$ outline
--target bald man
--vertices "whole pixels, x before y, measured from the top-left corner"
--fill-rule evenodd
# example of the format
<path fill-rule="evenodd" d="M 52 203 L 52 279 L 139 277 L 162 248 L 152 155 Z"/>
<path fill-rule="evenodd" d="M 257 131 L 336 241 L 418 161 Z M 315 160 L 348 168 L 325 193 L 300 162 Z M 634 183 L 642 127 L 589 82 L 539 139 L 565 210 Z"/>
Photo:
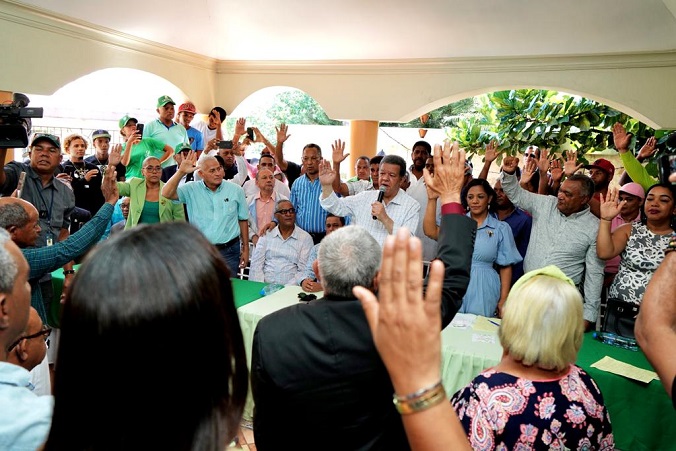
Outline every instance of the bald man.
<path fill-rule="evenodd" d="M 115 204 L 119 197 L 114 174 L 114 166 L 110 166 L 101 187 L 106 202 L 93 218 L 83 226 L 80 230 L 63 241 L 57 242 L 50 246 L 33 248 L 40 233 L 39 217 L 37 209 L 30 203 L 22 199 L 11 197 L 0 198 L 0 227 L 7 229 L 13 241 L 20 247 L 30 266 L 31 304 L 37 311 L 43 322 L 47 323 L 47 313 L 50 307 L 51 299 L 43 299 L 38 284 L 39 279 L 46 273 L 50 273 L 62 266 L 67 262 L 82 255 L 91 247 L 98 242 L 105 231 L 112 215 Z"/>

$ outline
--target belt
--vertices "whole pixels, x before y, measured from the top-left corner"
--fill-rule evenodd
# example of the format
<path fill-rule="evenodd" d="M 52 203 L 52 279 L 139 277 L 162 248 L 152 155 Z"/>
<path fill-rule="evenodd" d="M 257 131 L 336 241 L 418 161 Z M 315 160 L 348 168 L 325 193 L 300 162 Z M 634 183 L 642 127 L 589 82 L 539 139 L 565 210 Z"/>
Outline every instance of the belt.
<path fill-rule="evenodd" d="M 215 244 L 214 245 L 217 249 L 221 250 L 229 247 L 239 242 L 239 236 L 236 236 L 236 237 L 229 241 L 225 243 Z"/>

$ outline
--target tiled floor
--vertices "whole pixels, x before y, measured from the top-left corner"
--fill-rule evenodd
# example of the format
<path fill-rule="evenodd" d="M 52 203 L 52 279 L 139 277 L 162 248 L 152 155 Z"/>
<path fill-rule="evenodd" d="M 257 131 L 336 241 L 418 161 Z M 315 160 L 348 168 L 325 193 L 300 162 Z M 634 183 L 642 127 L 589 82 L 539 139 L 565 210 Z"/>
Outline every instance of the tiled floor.
<path fill-rule="evenodd" d="M 254 443 L 253 429 L 251 427 L 251 423 L 249 422 L 243 421 L 238 434 L 237 440 L 232 445 L 227 448 L 227 450 L 232 451 L 238 450 L 251 451 L 256 451 L 256 447 Z"/>

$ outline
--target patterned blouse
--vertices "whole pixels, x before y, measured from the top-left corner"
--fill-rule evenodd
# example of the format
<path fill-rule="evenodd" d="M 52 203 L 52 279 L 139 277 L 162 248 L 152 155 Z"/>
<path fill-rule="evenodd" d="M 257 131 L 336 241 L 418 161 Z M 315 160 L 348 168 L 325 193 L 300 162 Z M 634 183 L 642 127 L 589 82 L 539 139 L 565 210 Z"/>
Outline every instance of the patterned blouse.
<path fill-rule="evenodd" d="M 614 449 L 614 440 L 608 413 L 603 403 L 603 397 L 592 378 L 579 367 L 571 365 L 568 374 L 558 379 L 533 381 L 490 369 L 480 374 L 467 386 L 454 395 L 451 402 L 463 426 L 467 432 L 470 443 L 474 450 L 610 450 Z"/>
<path fill-rule="evenodd" d="M 609 298 L 617 298 L 626 302 L 640 304 L 647 285 L 657 268 L 664 258 L 666 249 L 672 234 L 660 235 L 652 233 L 643 223 L 633 223 L 631 232 L 626 246 L 621 255 L 621 261 L 617 275 L 609 289 Z"/>

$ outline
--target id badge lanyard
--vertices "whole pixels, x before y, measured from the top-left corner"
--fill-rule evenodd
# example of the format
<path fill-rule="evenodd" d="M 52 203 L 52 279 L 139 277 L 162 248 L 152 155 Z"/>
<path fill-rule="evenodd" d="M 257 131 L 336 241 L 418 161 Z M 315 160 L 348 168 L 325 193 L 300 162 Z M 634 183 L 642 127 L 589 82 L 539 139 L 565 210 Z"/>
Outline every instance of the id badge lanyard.
<path fill-rule="evenodd" d="M 46 237 L 46 245 L 51 247 L 54 243 L 53 230 L 52 232 L 51 221 L 53 208 L 54 194 L 54 189 L 51 190 L 51 201 L 49 207 L 48 207 L 46 202 L 42 194 L 42 187 L 38 186 L 37 192 L 44 206 L 47 210 L 46 222 L 47 222 L 48 229 Z M 36 186 L 38 183 L 36 181 Z"/>

